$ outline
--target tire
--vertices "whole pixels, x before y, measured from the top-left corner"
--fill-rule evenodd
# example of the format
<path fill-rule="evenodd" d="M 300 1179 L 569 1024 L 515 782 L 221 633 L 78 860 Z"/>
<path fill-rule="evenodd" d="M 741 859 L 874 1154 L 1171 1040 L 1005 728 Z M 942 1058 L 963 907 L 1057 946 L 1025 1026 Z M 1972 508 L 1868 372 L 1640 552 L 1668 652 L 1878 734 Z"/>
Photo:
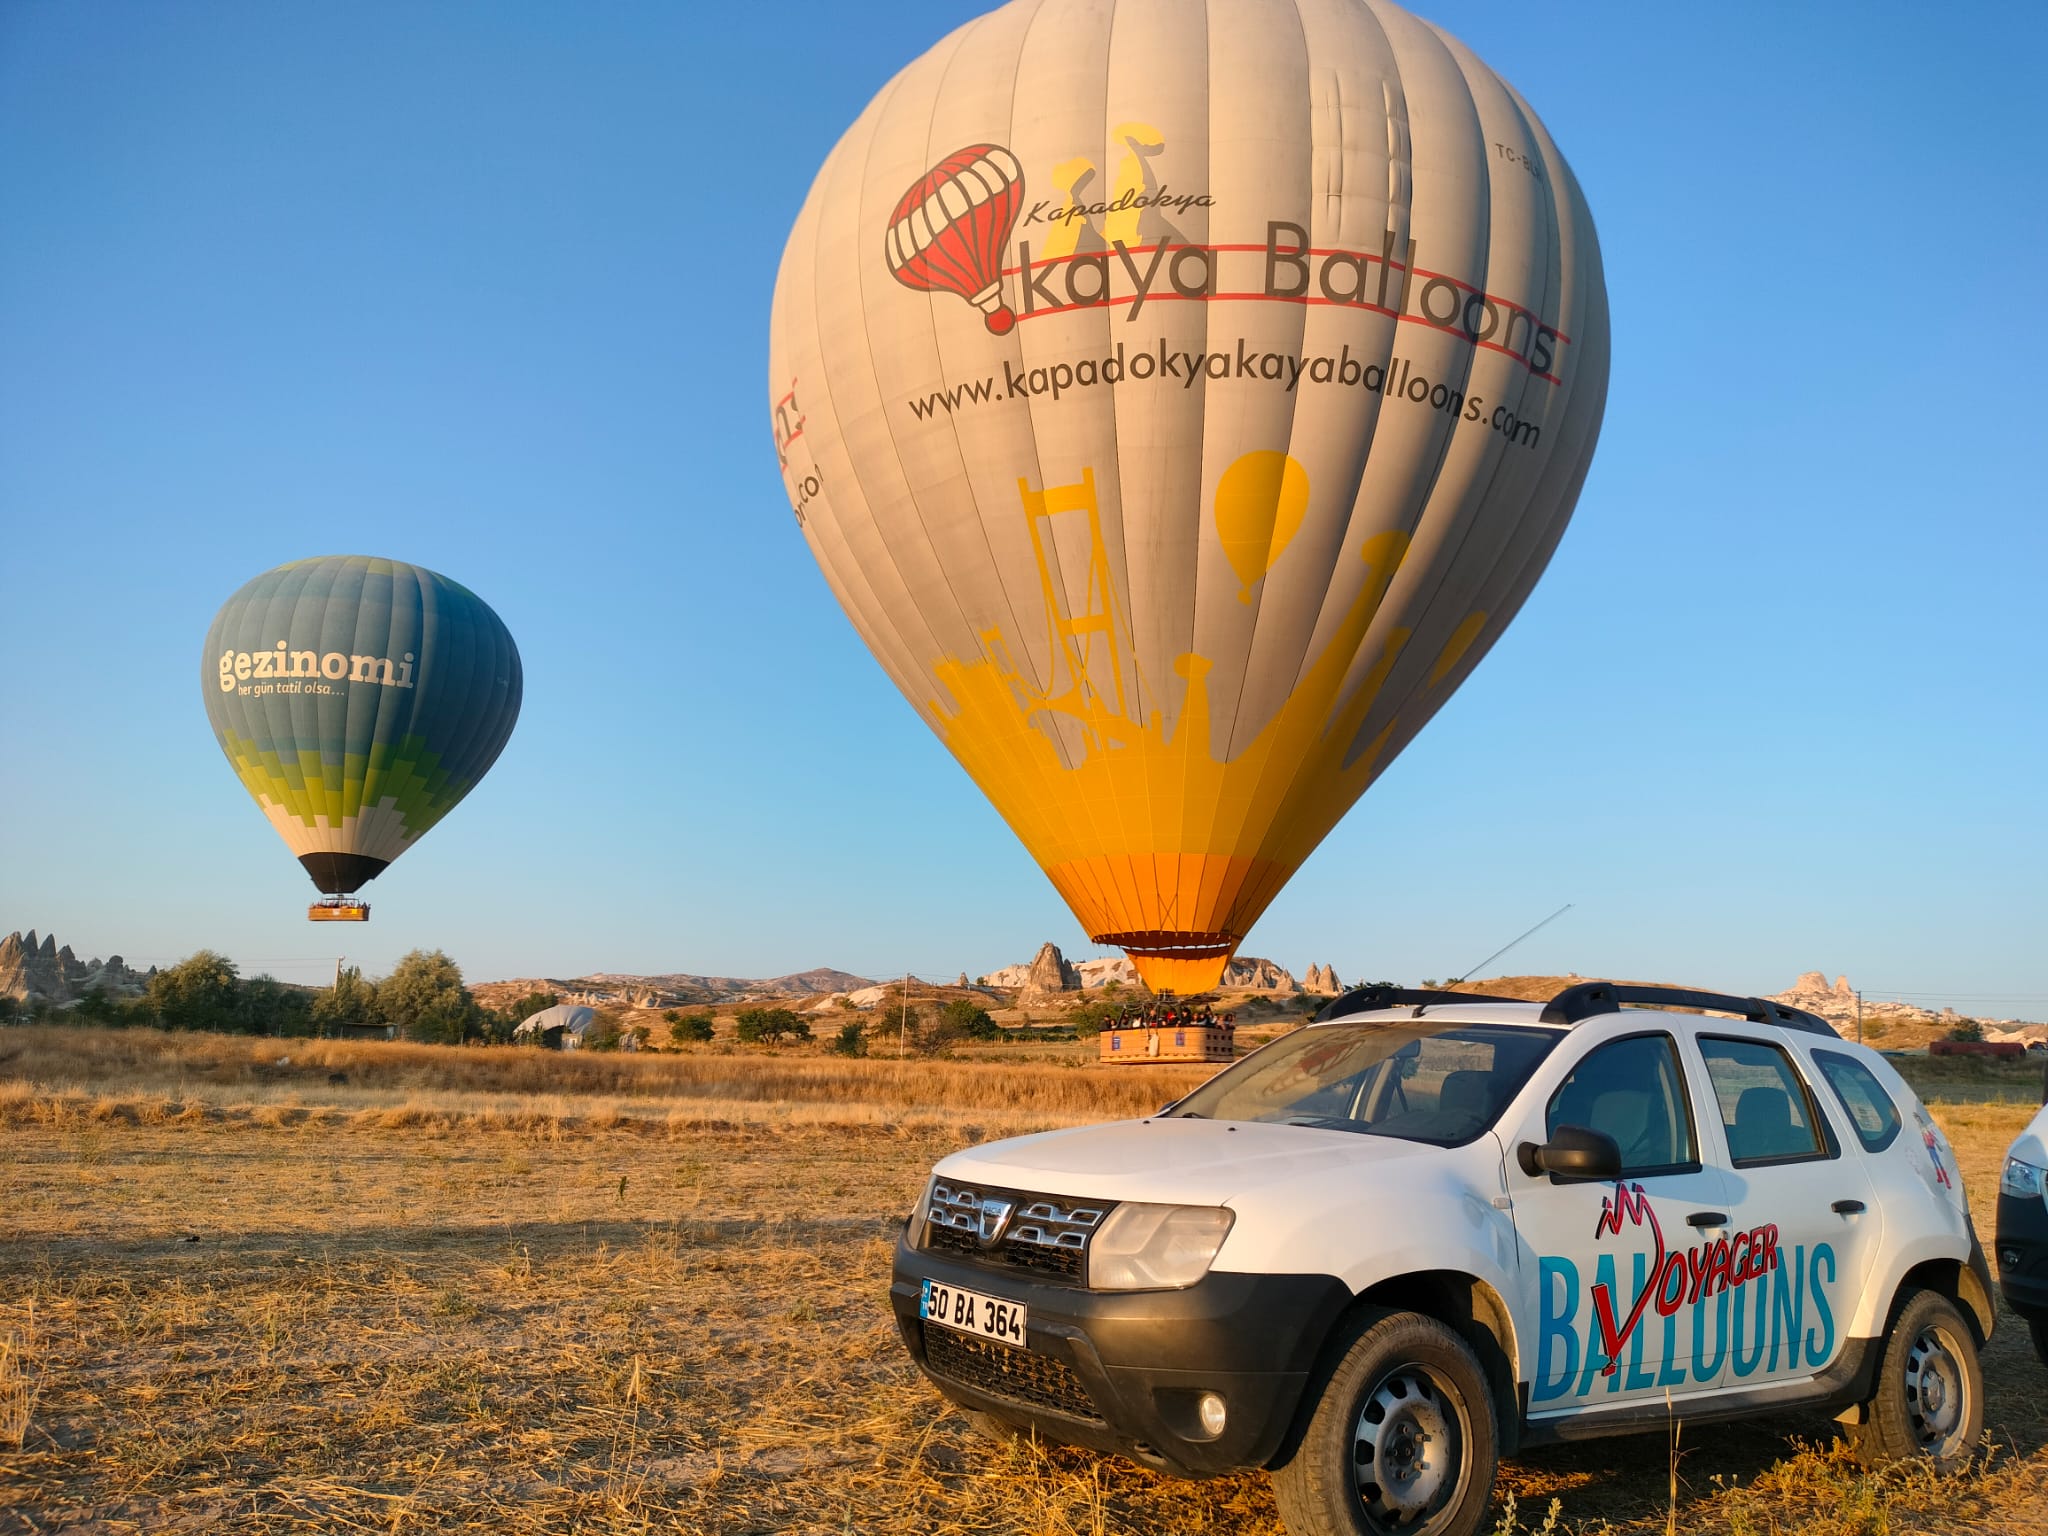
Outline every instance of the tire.
<path fill-rule="evenodd" d="M 1910 1294 L 1896 1315 L 1883 1344 L 1873 1396 L 1866 1403 L 1864 1421 L 1850 1429 L 1850 1442 L 1860 1460 L 1873 1465 L 1926 1456 L 1941 1473 L 1959 1470 L 1972 1459 L 1983 1431 L 1983 1379 L 1974 1333 L 1957 1307 L 1937 1292 L 1922 1290 Z"/>
<path fill-rule="evenodd" d="M 1271 1474 L 1276 1503 L 1287 1531 L 1298 1536 L 1469 1536 L 1480 1529 L 1490 1502 L 1496 1467 L 1497 1430 L 1494 1407 L 1480 1363 L 1469 1345 L 1445 1324 L 1414 1312 L 1374 1312 L 1362 1316 L 1332 1347 L 1294 1452 Z"/>

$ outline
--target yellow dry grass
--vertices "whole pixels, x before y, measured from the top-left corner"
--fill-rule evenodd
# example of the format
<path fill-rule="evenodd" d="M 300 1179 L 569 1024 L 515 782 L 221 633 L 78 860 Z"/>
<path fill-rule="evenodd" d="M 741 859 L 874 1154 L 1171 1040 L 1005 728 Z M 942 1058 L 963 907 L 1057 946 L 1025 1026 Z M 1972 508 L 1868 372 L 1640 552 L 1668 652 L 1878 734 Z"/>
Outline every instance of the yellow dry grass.
<path fill-rule="evenodd" d="M 1183 1483 L 1075 1452 L 984 1446 L 908 1365 L 882 1302 L 895 1226 L 933 1158 L 984 1134 L 1057 1115 L 1081 1121 L 1153 1106 L 1165 1077 L 1044 1065 L 992 1067 L 705 1057 L 702 1075 L 597 1078 L 594 1089 L 476 1087 L 471 1051 L 356 1045 L 326 1047 L 318 1083 L 264 1081 L 252 1069 L 311 1042 L 106 1039 L 57 1030 L 80 1041 L 34 1040 L 37 1075 L 0 1097 L 0 1532 L 256 1531 L 989 1533 L 993 1536 L 1249 1536 L 1279 1529 L 1262 1478 Z M 1991 1465 L 1947 1482 L 1908 1469 L 1867 1477 L 1828 1450 L 1827 1422 L 1779 1421 L 1687 1434 L 1671 1498 L 1669 1447 L 1653 1437 L 1535 1453 L 1504 1469 L 1502 1530 L 1538 1529 L 1552 1499 L 1563 1501 L 1553 1532 L 1874 1533 L 1949 1530 L 2036 1534 L 2048 1526 L 2048 1378 L 2010 1326 L 1989 1350 Z M 2020 1105 L 1943 1108 L 1986 1226 L 1999 1155 L 2026 1116 Z M 0 1031 L 0 1074 L 20 1071 L 34 1031 Z M 569 1069 L 678 1072 L 674 1059 Z M 754 1090 L 771 1081 L 811 1097 L 784 1102 Z"/>

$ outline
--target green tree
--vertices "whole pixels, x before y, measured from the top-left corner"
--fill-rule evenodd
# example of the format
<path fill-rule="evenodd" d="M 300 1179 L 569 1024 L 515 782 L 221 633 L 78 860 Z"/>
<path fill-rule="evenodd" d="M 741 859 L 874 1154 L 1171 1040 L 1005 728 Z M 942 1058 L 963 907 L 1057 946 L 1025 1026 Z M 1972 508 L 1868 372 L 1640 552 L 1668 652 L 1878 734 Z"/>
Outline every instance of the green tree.
<path fill-rule="evenodd" d="M 377 1004 L 385 1022 L 396 1025 L 405 1038 L 432 1043 L 460 1043 L 481 1019 L 456 963 L 442 951 L 413 950 L 401 958 L 390 974 L 377 985 Z"/>
<path fill-rule="evenodd" d="M 294 1037 L 310 1035 L 315 1032 L 313 1009 L 317 994 L 305 988 L 290 986 L 266 974 L 240 982 L 237 998 L 238 1030 L 247 1033 Z"/>
<path fill-rule="evenodd" d="M 177 964 L 154 974 L 149 980 L 146 995 L 152 1016 L 164 1026 L 171 1029 L 233 1031 L 242 1023 L 237 1012 L 238 972 L 233 962 L 217 952 L 203 949 Z"/>
<path fill-rule="evenodd" d="M 313 999 L 310 1012 L 314 1028 L 323 1034 L 331 1032 L 341 1025 L 376 1024 L 384 1020 L 375 986 L 364 981 L 359 967 L 347 967 L 339 972 L 335 985 L 317 994 Z"/>
<path fill-rule="evenodd" d="M 617 1051 L 626 1032 L 625 1020 L 619 1013 L 606 1009 L 596 1009 L 593 1021 L 582 1037 L 582 1048 L 586 1050 L 603 1051 Z"/>
<path fill-rule="evenodd" d="M 77 1018 L 99 1024 L 117 1024 L 123 1021 L 118 1002 L 108 997 L 102 988 L 96 986 L 87 990 L 77 1002 L 73 1012 Z M 13 998 L 0 999 L 0 1023 L 12 1018 Z"/>
<path fill-rule="evenodd" d="M 841 1025 L 829 1048 L 833 1053 L 848 1057 L 865 1057 L 868 1053 L 868 1039 L 862 1024 L 858 1021 L 851 1021 Z"/>
<path fill-rule="evenodd" d="M 536 1013 L 558 1005 L 560 1001 L 559 995 L 553 992 L 533 991 L 508 1005 L 502 1011 L 512 1016 L 515 1025 Z"/>
<path fill-rule="evenodd" d="M 668 1022 L 671 1042 L 676 1045 L 708 1042 L 714 1038 L 714 1019 L 709 1013 L 699 1013 L 686 1016 L 675 1010 L 668 1010 L 663 1017 Z"/>
<path fill-rule="evenodd" d="M 1980 1022 L 1972 1018 L 1963 1018 L 1949 1030 L 1947 1038 L 1955 1042 L 1981 1042 L 1984 1037 L 1983 1028 Z"/>
<path fill-rule="evenodd" d="M 0 1024 L 10 1024 L 25 1016 L 26 1011 L 22 1004 L 10 994 L 0 994 Z"/>
<path fill-rule="evenodd" d="M 736 1038 L 743 1043 L 763 1043 L 778 1044 L 791 1037 L 803 1040 L 812 1038 L 811 1026 L 788 1008 L 751 1008 L 740 1012 L 734 1016 Z"/>

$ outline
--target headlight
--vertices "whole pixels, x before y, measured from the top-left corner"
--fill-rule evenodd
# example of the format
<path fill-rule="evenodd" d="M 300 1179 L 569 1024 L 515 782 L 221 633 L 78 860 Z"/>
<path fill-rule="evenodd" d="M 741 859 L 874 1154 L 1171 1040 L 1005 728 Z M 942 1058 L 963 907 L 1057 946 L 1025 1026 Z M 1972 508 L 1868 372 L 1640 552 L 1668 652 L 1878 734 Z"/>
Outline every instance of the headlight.
<path fill-rule="evenodd" d="M 2021 1198 L 2039 1198 L 2043 1196 L 2044 1180 L 2048 1180 L 2048 1171 L 2017 1158 L 2008 1157 L 2000 1181 L 2000 1193 Z"/>
<path fill-rule="evenodd" d="M 928 1179 L 926 1185 L 921 1187 L 906 1218 L 906 1240 L 913 1249 L 923 1248 L 932 1188 L 936 1180 L 935 1176 Z"/>
<path fill-rule="evenodd" d="M 1181 1287 L 1193 1284 L 1207 1272 L 1234 1222 L 1234 1212 L 1226 1208 L 1129 1203 L 1119 1205 L 1102 1223 L 1090 1243 L 1089 1284 L 1094 1289 L 1141 1289 Z"/>

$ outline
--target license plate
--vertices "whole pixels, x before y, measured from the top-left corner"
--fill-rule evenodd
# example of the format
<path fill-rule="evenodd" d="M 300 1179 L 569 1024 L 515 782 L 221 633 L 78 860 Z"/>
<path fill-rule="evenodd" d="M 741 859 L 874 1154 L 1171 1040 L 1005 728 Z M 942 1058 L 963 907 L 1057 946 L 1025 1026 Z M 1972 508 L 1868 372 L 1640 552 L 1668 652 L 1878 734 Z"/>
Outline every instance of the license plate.
<path fill-rule="evenodd" d="M 990 1339 L 1020 1348 L 1025 1347 L 1026 1306 L 926 1279 L 922 1284 L 919 1312 L 921 1318 L 969 1335 Z"/>

